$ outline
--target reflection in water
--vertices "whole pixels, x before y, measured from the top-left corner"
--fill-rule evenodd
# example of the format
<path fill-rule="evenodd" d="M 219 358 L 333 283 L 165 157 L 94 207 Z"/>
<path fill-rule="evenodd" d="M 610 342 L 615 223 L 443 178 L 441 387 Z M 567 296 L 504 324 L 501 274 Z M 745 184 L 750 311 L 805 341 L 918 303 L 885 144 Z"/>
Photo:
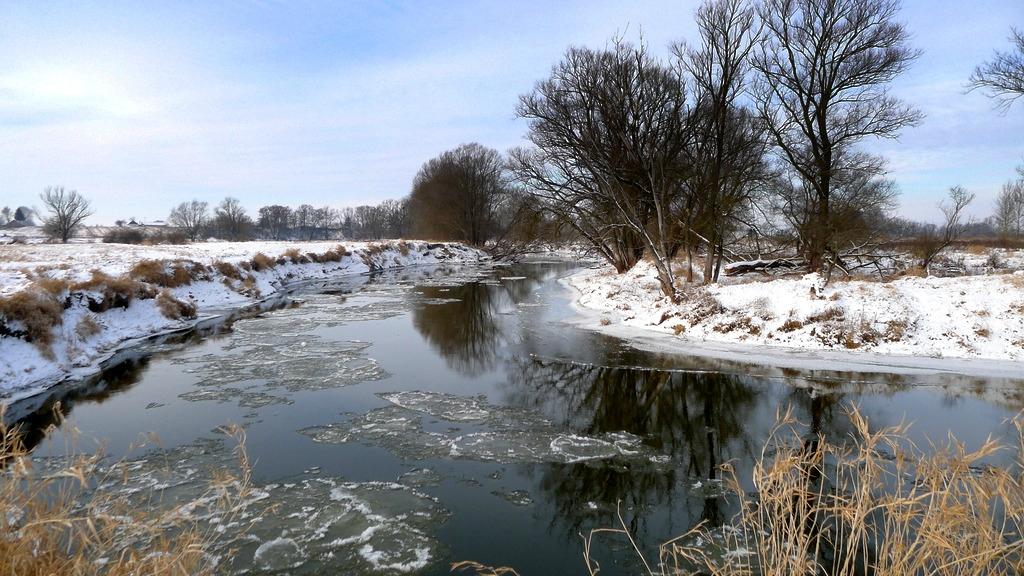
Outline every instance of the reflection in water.
<path fill-rule="evenodd" d="M 496 282 L 476 281 L 457 285 L 437 286 L 419 286 L 416 291 L 426 299 L 415 304 L 412 310 L 413 326 L 445 359 L 449 367 L 467 376 L 477 376 L 494 368 L 502 340 L 509 337 L 503 318 L 517 310 L 517 305 L 525 299 L 540 281 L 526 278 Z"/>
<path fill-rule="evenodd" d="M 759 398 L 759 388 L 734 375 L 595 366 L 566 362 L 529 359 L 515 362 L 510 387 L 511 401 L 544 413 L 555 420 L 592 435 L 623 430 L 639 436 L 659 452 L 675 455 L 675 467 L 669 471 L 638 467 L 553 466 L 541 471 L 543 489 L 549 493 L 569 534 L 578 533 L 584 523 L 614 523 L 614 507 L 608 506 L 620 501 L 631 510 L 644 511 L 665 506 L 674 501 L 675 491 L 680 485 L 702 487 L 692 492 L 704 496 L 698 518 L 720 525 L 725 520 L 718 489 L 718 466 L 727 459 L 750 459 L 755 442 L 743 421 Z M 633 514 L 633 531 L 643 532 L 642 514 Z"/>

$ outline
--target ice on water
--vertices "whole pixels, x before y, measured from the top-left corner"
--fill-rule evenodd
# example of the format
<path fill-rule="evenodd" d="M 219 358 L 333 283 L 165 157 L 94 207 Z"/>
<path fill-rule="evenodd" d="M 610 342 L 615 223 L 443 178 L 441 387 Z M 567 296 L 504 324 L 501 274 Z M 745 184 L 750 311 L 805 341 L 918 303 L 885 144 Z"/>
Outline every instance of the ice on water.
<path fill-rule="evenodd" d="M 360 442 L 384 447 L 403 458 L 415 460 L 449 458 L 504 463 L 552 462 L 573 463 L 595 460 L 619 459 L 663 465 L 664 458 L 644 443 L 640 437 L 624 432 L 583 435 L 558 427 L 535 413 L 511 407 L 488 404 L 484 398 L 423 391 L 380 394 L 390 405 L 378 408 L 344 422 L 306 428 L 300 431 L 317 442 L 328 443 Z M 450 427 L 442 431 L 427 429 L 424 424 L 425 417 L 457 424 L 472 425 L 473 431 Z"/>
<path fill-rule="evenodd" d="M 290 403 L 289 393 L 329 389 L 387 378 L 388 374 L 368 353 L 371 344 L 367 342 L 335 339 L 319 331 L 324 328 L 353 321 L 387 317 L 396 313 L 404 304 L 384 298 L 368 298 L 370 303 L 351 306 L 338 295 L 312 295 L 300 305 L 275 312 L 269 315 L 243 319 L 235 322 L 226 342 L 214 353 L 187 353 L 176 359 L 177 363 L 185 365 L 185 371 L 197 376 L 199 389 L 180 396 L 188 401 L 236 401 L 242 406 L 257 408 L 272 404 Z"/>
<path fill-rule="evenodd" d="M 231 574 L 390 574 L 415 572 L 438 560 L 445 553 L 434 532 L 450 515 L 436 499 L 407 484 L 395 482 L 349 482 L 337 477 L 307 476 L 281 482 L 255 486 L 239 510 L 225 515 L 213 504 L 218 496 L 207 491 L 214 471 L 233 459 L 229 448 L 220 440 L 207 439 L 168 450 L 153 451 L 139 458 L 105 465 L 97 476 L 105 480 L 95 490 L 112 491 L 132 506 L 171 508 L 186 503 L 193 503 L 183 509 L 212 529 L 212 554 L 224 558 L 217 572 Z M 61 459 L 42 459 L 36 464 L 42 473 L 64 466 Z M 233 557 L 227 558 L 229 548 L 237 551 Z"/>

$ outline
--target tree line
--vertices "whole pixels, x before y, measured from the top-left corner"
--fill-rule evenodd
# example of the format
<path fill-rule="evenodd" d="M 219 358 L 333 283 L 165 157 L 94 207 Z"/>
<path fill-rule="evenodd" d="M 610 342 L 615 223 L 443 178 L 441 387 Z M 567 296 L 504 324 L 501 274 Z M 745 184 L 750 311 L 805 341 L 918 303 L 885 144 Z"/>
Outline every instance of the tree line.
<path fill-rule="evenodd" d="M 411 198 L 414 227 L 477 244 L 504 237 L 524 222 L 531 233 L 555 231 L 587 243 L 621 273 L 646 256 L 656 269 L 663 293 L 675 297 L 680 279 L 716 282 L 725 261 L 757 258 L 786 253 L 810 271 L 851 270 L 877 262 L 878 248 L 887 231 L 900 226 L 891 216 L 899 194 L 895 183 L 887 177 L 886 158 L 866 152 L 861 144 L 870 139 L 895 139 L 904 128 L 919 125 L 924 115 L 891 93 L 891 84 L 919 55 L 899 18 L 898 0 L 708 0 L 696 10 L 697 39 L 672 45 L 668 59 L 655 57 L 642 39 L 635 44 L 616 37 L 604 48 L 571 47 L 532 91 L 520 97 L 516 114 L 529 122 L 526 146 L 511 150 L 507 156 L 473 143 L 428 160 L 414 180 Z M 975 195 L 954 185 L 939 205 L 945 221 L 919 230 L 922 265 L 971 227 L 965 211 Z M 1024 55 L 998 53 L 992 62 L 978 67 L 970 85 L 987 91 L 1005 105 L 1019 94 Z M 1004 234 L 1020 234 L 1024 207 L 1024 177 L 1004 186 L 989 224 Z M 1014 32 L 1018 50 L 1024 54 L 1020 35 Z M 703 259 L 702 270 L 694 266 L 697 256 Z"/>

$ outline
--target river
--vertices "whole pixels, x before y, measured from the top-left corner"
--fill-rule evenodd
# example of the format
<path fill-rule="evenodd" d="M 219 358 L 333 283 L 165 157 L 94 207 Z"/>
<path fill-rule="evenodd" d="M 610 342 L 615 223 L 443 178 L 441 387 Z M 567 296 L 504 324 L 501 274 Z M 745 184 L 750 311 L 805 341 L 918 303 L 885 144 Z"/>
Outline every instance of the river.
<path fill-rule="evenodd" d="M 735 502 L 719 497 L 717 465 L 730 460 L 744 479 L 780 409 L 790 405 L 808 430 L 840 441 L 852 431 L 845 410 L 856 404 L 875 428 L 910 421 L 915 441 L 943 440 L 950 431 L 972 448 L 990 436 L 1013 437 L 1007 421 L 1021 406 L 1013 394 L 992 394 L 979 378 L 783 371 L 737 363 L 700 361 L 684 355 L 648 352 L 572 323 L 571 290 L 557 281 L 582 264 L 551 261 L 506 266 L 417 268 L 302 287 L 260 312 L 211 323 L 192 333 L 160 339 L 118 357 L 91 381 L 61 385 L 47 397 L 10 406 L 8 415 L 24 423 L 38 460 L 62 454 L 72 426 L 80 430 L 79 447 L 101 441 L 112 456 L 138 459 L 139 485 L 164 502 L 186 497 L 207 466 L 230 461 L 230 444 L 217 429 L 231 422 L 242 424 L 257 486 L 278 508 L 255 524 L 228 573 L 446 574 L 453 559 L 512 566 L 524 575 L 584 573 L 581 533 L 616 524 L 617 508 L 648 555 L 654 559 L 658 543 L 704 520 L 720 524 L 735 512 Z M 594 541 L 603 574 L 636 573 L 638 560 L 624 539 L 606 535 Z M 128 450 L 144 431 L 156 434 L 166 454 Z M 57 399 L 67 420 L 59 429 L 44 435 Z"/>

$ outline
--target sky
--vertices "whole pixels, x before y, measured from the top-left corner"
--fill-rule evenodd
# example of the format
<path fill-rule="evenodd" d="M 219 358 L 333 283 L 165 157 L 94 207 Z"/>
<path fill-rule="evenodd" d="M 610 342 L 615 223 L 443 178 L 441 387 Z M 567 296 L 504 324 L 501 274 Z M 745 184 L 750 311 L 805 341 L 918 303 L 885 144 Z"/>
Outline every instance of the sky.
<path fill-rule="evenodd" d="M 215 203 L 226 196 L 238 197 L 251 212 L 266 204 L 351 206 L 404 196 L 420 164 L 443 150 L 473 141 L 502 150 L 523 144 L 527 124 L 513 114 L 518 97 L 543 78 L 570 45 L 602 47 L 617 33 L 635 39 L 641 31 L 654 52 L 667 56 L 670 42 L 697 39 L 693 18 L 695 1 L 368 1 L 320 2 L 304 1 L 48 2 L 3 0 L 0 15 L 0 206 L 39 205 L 39 193 L 50 184 L 76 189 L 92 201 L 96 212 L 89 223 L 110 223 L 117 219 L 162 220 L 178 202 L 195 198 Z M 903 131 L 898 141 L 868 141 L 866 149 L 885 155 L 902 193 L 900 214 L 919 220 L 937 220 L 936 202 L 957 183 L 976 193 L 974 216 L 987 217 L 998 189 L 1024 160 L 1024 101 L 1002 114 L 981 93 L 964 94 L 964 85 L 975 65 L 1008 46 L 1010 25 L 1024 27 L 1024 0 L 905 0 L 901 15 L 922 55 L 893 86 L 894 92 L 926 113 L 921 126 Z"/>

